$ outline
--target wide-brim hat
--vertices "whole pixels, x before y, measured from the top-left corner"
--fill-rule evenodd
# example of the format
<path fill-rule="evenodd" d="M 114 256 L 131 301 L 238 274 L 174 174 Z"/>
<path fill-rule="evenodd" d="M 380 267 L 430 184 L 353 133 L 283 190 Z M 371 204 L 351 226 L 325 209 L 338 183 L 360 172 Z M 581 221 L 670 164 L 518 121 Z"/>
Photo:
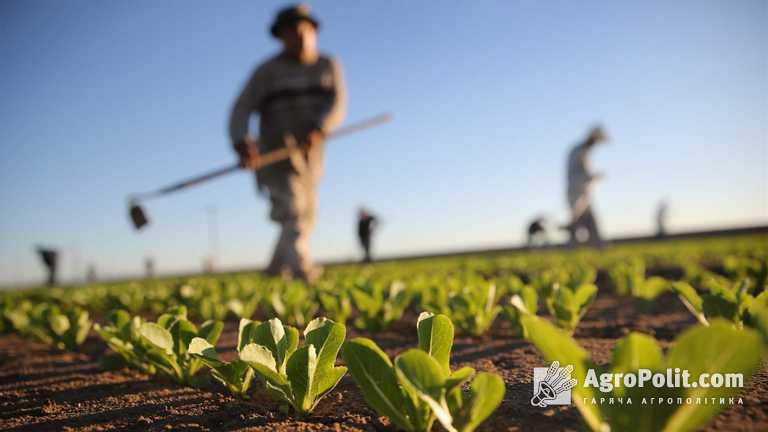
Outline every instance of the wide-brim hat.
<path fill-rule="evenodd" d="M 299 21 L 305 20 L 313 24 L 316 30 L 320 28 L 320 23 L 317 18 L 311 15 L 309 6 L 301 4 L 299 5 L 293 5 L 280 10 L 276 16 L 274 21 L 270 28 L 270 32 L 275 38 L 279 37 L 279 32 L 282 27 L 289 24 L 294 24 Z"/>
<path fill-rule="evenodd" d="M 591 128 L 591 129 L 587 137 L 594 142 L 603 142 L 608 141 L 609 138 L 604 128 L 598 125 Z"/>

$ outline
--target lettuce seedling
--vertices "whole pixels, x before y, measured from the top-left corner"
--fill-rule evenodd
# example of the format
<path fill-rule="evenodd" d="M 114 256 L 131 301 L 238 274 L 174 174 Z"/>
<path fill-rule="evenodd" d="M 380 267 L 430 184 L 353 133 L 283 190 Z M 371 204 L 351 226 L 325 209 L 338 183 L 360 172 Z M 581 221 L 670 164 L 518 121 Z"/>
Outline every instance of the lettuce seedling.
<path fill-rule="evenodd" d="M 357 328 L 373 331 L 381 331 L 400 318 L 413 299 L 413 291 L 406 289 L 404 282 L 396 281 L 387 284 L 377 281 L 368 281 L 360 285 L 353 287 L 350 292 L 354 305 L 358 312 L 358 316 L 354 323 Z"/>
<path fill-rule="evenodd" d="M 720 402 L 734 396 L 741 388 L 705 386 L 683 388 L 640 386 L 614 386 L 603 393 L 593 386 L 586 386 L 589 368 L 595 370 L 597 376 L 606 373 L 639 375 L 639 369 L 647 369 L 654 373 L 665 373 L 668 368 L 686 370 L 690 373 L 689 382 L 697 382 L 703 374 L 743 374 L 746 383 L 761 364 L 762 341 L 757 333 L 749 329 L 737 330 L 725 321 L 715 320 L 708 326 L 696 326 L 684 332 L 677 338 L 665 357 L 653 337 L 634 332 L 617 342 L 610 365 L 600 369 L 592 362 L 587 352 L 569 335 L 541 318 L 528 314 L 522 317 L 529 339 L 549 362 L 556 361 L 573 366 L 571 376 L 579 383 L 572 389 L 572 398 L 588 427 L 594 431 L 615 430 L 635 432 L 658 431 L 671 432 L 696 430 L 705 426 L 723 406 Z M 642 403 L 643 398 L 662 398 L 684 401 L 680 405 Z M 616 404 L 600 403 L 601 399 L 607 400 L 611 397 L 632 398 L 632 404 Z M 706 399 L 712 403 L 696 403 L 697 399 Z"/>
<path fill-rule="evenodd" d="M 505 390 L 503 380 L 497 375 L 481 372 L 471 381 L 469 394 L 462 393 L 461 387 L 474 375 L 474 369 L 467 367 L 452 372 L 449 364 L 454 332 L 452 322 L 444 315 L 436 315 L 425 312 L 420 315 L 417 325 L 419 349 L 411 349 L 396 357 L 393 363 L 388 357 L 372 340 L 365 338 L 356 338 L 345 343 L 342 354 L 354 379 L 361 390 L 366 401 L 378 414 L 388 417 L 397 428 L 407 431 L 429 431 L 436 418 L 446 430 L 468 432 L 478 427 L 501 403 Z"/>
<path fill-rule="evenodd" d="M 305 345 L 298 349 L 299 336 L 296 327 L 284 326 L 278 317 L 254 326 L 243 334 L 240 339 L 248 342 L 239 351 L 240 360 L 251 366 L 262 379 L 270 393 L 280 401 L 287 403 L 300 415 L 306 415 L 312 412 L 323 397 L 333 390 L 346 372 L 348 368 L 335 366 L 336 357 L 346 336 L 346 328 L 342 325 L 325 318 L 318 318 L 311 321 L 304 330 Z"/>
<path fill-rule="evenodd" d="M 221 360 L 213 345 L 208 341 L 199 337 L 194 337 L 191 342 L 188 349 L 189 354 L 199 359 L 210 368 L 212 376 L 221 383 L 231 392 L 239 397 L 246 398 L 254 377 L 254 370 L 241 358 L 229 362 Z M 253 341 L 253 335 L 255 330 L 261 323 L 247 319 L 240 319 L 237 349 L 238 355 L 245 346 Z"/>
<path fill-rule="evenodd" d="M 321 305 L 324 315 L 336 322 L 344 325 L 353 312 L 353 308 L 349 293 L 342 284 L 332 285 L 328 282 L 322 282 L 318 284 L 317 298 Z"/>
<path fill-rule="evenodd" d="M 669 289 L 669 284 L 664 278 L 658 277 L 650 277 L 646 278 L 646 270 L 644 261 L 638 258 L 617 264 L 610 271 L 610 276 L 618 295 L 632 296 L 634 298 L 644 302 L 650 302 Z"/>
<path fill-rule="evenodd" d="M 125 310 L 118 309 L 110 312 L 107 317 L 107 324 L 102 326 L 98 323 L 94 325 L 94 329 L 104 341 L 109 348 L 127 365 L 148 374 L 155 374 L 156 370 L 154 366 L 147 357 L 146 353 L 145 344 L 140 335 L 139 330 L 143 322 L 141 318 L 137 316 L 133 317 Z"/>
<path fill-rule="evenodd" d="M 269 305 L 274 315 L 287 323 L 299 326 L 304 326 L 308 318 L 314 316 L 318 309 L 317 302 L 313 297 L 312 292 L 303 281 L 299 281 L 285 282 L 281 280 L 275 280 L 268 286 L 271 292 L 269 296 Z"/>
<path fill-rule="evenodd" d="M 23 335 L 34 338 L 44 343 L 55 346 L 60 349 L 74 350 L 84 342 L 92 325 L 88 312 L 77 306 L 71 306 L 63 309 L 54 303 L 44 302 L 34 305 L 26 300 L 12 306 L 8 306 L 3 312 L 3 319 L 7 321 L 11 327 Z"/>
<path fill-rule="evenodd" d="M 142 322 L 139 328 L 139 332 L 145 351 L 144 355 L 157 371 L 180 383 L 191 384 L 194 376 L 204 364 L 199 357 L 189 354 L 188 348 L 192 340 L 196 337 L 201 337 L 213 345 L 218 339 L 224 325 L 219 321 L 206 321 L 199 329 L 187 319 L 187 314 L 185 306 L 177 306 L 167 313 L 160 316 L 156 323 Z"/>
<path fill-rule="evenodd" d="M 77 306 L 70 307 L 63 310 L 57 305 L 46 303 L 42 303 L 33 309 L 30 315 L 30 322 L 27 331 L 42 341 L 62 349 L 74 350 L 84 342 L 92 325 L 88 312 Z"/>
<path fill-rule="evenodd" d="M 504 313 L 511 324 L 511 328 L 513 336 L 525 337 L 525 330 L 522 325 L 521 318 L 525 313 L 536 314 L 538 309 L 538 295 L 534 287 L 525 285 L 513 294 L 508 305 L 504 307 Z"/>
<path fill-rule="evenodd" d="M 488 282 L 481 278 L 478 280 L 474 280 L 462 286 L 460 290 L 450 295 L 447 302 L 448 310 L 446 311 L 452 322 L 464 332 L 472 335 L 479 336 L 487 332 L 502 309 L 499 303 L 501 295 L 494 282 Z"/>
<path fill-rule="evenodd" d="M 550 314 L 554 319 L 556 324 L 560 327 L 572 333 L 576 328 L 581 319 L 586 313 L 589 307 L 593 302 L 597 294 L 598 290 L 597 286 L 591 283 L 586 283 L 578 286 L 574 289 L 555 283 L 551 288 L 548 296 L 544 299 Z"/>
<path fill-rule="evenodd" d="M 744 278 L 735 290 L 729 281 L 718 282 L 714 279 L 710 279 L 708 293 L 699 294 L 689 283 L 680 281 L 672 283 L 672 289 L 678 296 L 683 304 L 697 319 L 702 325 L 708 325 L 708 321 L 713 318 L 721 318 L 731 322 L 735 327 L 740 328 L 745 324 L 754 326 L 756 311 L 761 305 L 768 304 L 768 290 L 755 297 L 748 292 L 751 286 L 749 279 Z"/>

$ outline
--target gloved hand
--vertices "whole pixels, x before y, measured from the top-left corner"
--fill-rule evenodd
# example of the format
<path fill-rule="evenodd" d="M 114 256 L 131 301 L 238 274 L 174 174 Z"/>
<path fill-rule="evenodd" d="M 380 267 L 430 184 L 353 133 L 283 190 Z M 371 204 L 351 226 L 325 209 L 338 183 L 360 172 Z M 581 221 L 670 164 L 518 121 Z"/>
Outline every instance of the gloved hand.
<path fill-rule="evenodd" d="M 258 142 L 253 137 L 247 136 L 234 144 L 234 148 L 239 157 L 240 165 L 242 168 L 254 170 L 260 165 L 260 157 L 258 149 Z"/>

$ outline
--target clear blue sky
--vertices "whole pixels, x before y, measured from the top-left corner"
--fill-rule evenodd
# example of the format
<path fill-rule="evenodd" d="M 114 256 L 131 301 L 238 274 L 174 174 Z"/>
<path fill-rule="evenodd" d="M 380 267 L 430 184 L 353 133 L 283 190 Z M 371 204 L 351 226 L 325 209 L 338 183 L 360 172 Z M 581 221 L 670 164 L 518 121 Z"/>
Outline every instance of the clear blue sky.
<path fill-rule="evenodd" d="M 566 150 L 596 121 L 604 123 L 614 141 L 596 151 L 593 164 L 608 177 L 596 190 L 596 210 L 607 235 L 651 232 L 654 209 L 661 198 L 669 199 L 672 230 L 768 221 L 768 7 L 766 1 L 557 1 L 401 2 L 310 2 L 322 22 L 320 48 L 342 58 L 350 92 L 349 122 L 386 110 L 396 115 L 391 124 L 330 144 L 313 249 L 321 260 L 358 256 L 354 228 L 356 207 L 365 203 L 385 220 L 375 244 L 380 255 L 520 243 L 526 221 L 538 213 L 565 220 L 564 170 Z M 34 244 L 50 244 L 63 249 L 63 277 L 83 276 L 86 263 L 94 263 L 100 276 L 141 273 L 144 256 L 154 256 L 159 272 L 197 270 L 208 249 L 205 206 L 216 205 L 220 227 L 219 265 L 226 267 L 264 265 L 278 231 L 267 219 L 267 203 L 255 195 L 251 176 L 242 173 L 147 205 L 153 224 L 138 235 L 128 225 L 125 197 L 233 161 L 224 129 L 231 102 L 254 66 L 279 48 L 265 31 L 281 1 L 201 2 L 15 1 L 0 2 L 0 92 L 0 283 L 41 280 L 43 272 L 32 249 Z"/>

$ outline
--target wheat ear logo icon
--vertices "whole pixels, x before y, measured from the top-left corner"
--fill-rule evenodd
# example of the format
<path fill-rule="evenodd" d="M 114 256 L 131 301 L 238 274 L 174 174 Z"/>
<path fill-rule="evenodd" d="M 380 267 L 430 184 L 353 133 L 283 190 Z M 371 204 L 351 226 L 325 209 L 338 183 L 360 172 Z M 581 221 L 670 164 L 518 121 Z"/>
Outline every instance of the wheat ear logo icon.
<path fill-rule="evenodd" d="M 554 361 L 549 368 L 543 381 L 539 382 L 538 390 L 530 402 L 535 406 L 546 407 L 548 401 L 554 400 L 558 394 L 571 389 L 577 385 L 577 380 L 569 378 L 573 370 L 572 364 L 567 366 L 561 370 L 559 361 Z"/>

